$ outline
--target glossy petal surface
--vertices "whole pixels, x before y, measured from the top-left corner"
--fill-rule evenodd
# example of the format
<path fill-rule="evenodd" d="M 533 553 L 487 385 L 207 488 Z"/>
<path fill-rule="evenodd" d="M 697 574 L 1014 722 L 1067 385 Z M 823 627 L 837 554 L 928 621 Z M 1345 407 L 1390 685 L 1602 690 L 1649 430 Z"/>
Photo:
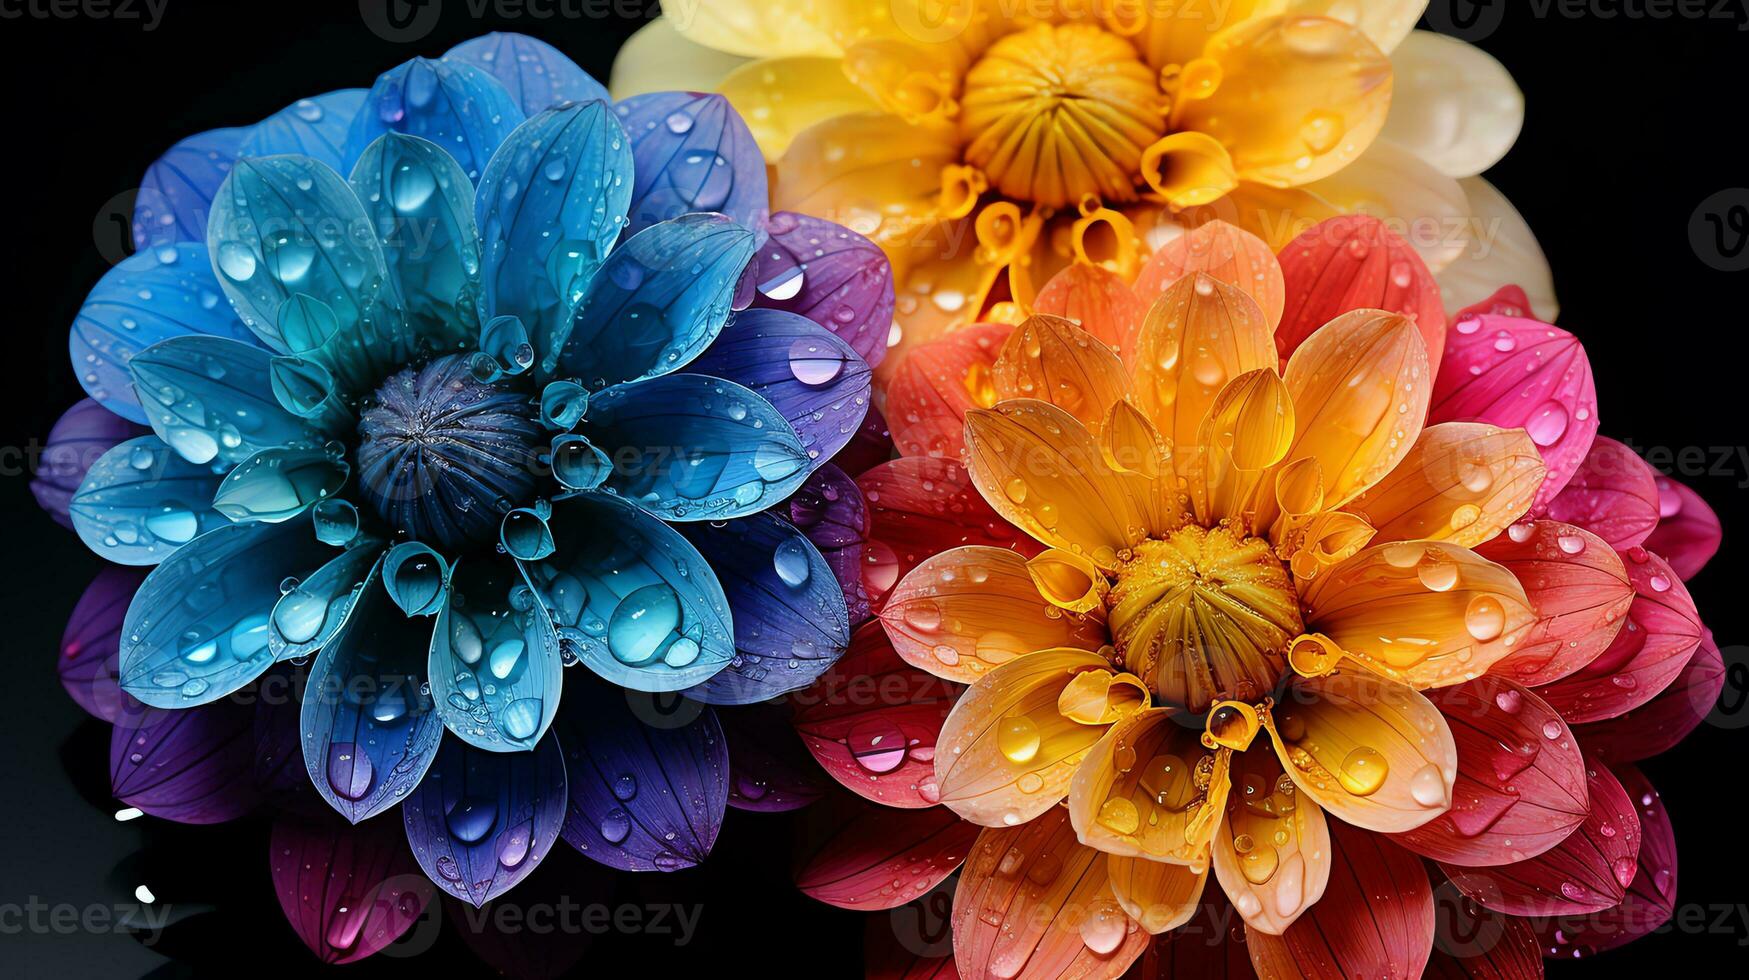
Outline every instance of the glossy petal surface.
<path fill-rule="evenodd" d="M 1660 475 L 1656 480 L 1660 502 L 1660 522 L 1644 543 L 1648 549 L 1666 558 L 1677 573 L 1686 581 L 1697 575 L 1716 554 L 1721 542 L 1722 530 L 1718 516 L 1699 494 L 1682 484 Z"/>
<path fill-rule="evenodd" d="M 146 434 L 147 430 L 107 409 L 93 399 L 85 398 L 73 403 L 51 427 L 30 485 L 32 495 L 47 514 L 58 523 L 69 528 L 74 527 L 68 510 L 73 497 L 93 465 L 120 442 Z"/>
<path fill-rule="evenodd" d="M 428 674 L 431 696 L 436 712 L 453 734 L 476 748 L 498 752 L 531 751 L 546 732 L 558 710 L 563 681 L 559 642 L 548 609 L 530 590 L 517 563 L 497 555 L 477 554 L 461 560 L 448 582 L 442 610 L 438 615 L 430 648 Z"/>
<path fill-rule="evenodd" d="M 1044 550 L 1043 544 L 1009 523 L 987 503 L 958 461 L 928 457 L 906 457 L 881 463 L 857 478 L 871 512 L 870 540 L 863 579 L 877 608 L 897 582 L 933 554 L 963 546 L 979 546 L 1008 549 L 1028 558 Z"/>
<path fill-rule="evenodd" d="M 870 596 L 863 580 L 863 566 L 868 553 L 869 512 L 867 502 L 856 482 L 835 465 L 828 464 L 819 468 L 788 502 L 787 517 L 821 553 L 843 593 L 849 622 L 853 628 L 868 619 L 870 612 Z"/>
<path fill-rule="evenodd" d="M 239 159 L 293 154 L 310 157 L 337 171 L 344 169 L 346 141 L 357 114 L 363 109 L 368 90 L 360 88 L 339 90 L 300 100 L 261 121 L 246 132 L 236 154 Z"/>
<path fill-rule="evenodd" d="M 753 812 L 786 812 L 809 806 L 828 793 L 833 785 L 808 753 L 782 705 L 757 705 L 715 710 L 728 744 L 730 769 L 729 806 Z"/>
<path fill-rule="evenodd" d="M 1430 370 L 1438 372 L 1446 339 L 1446 317 L 1434 277 L 1418 254 L 1379 219 L 1368 215 L 1349 215 L 1322 221 L 1291 242 L 1281 253 L 1281 273 L 1286 284 L 1284 314 L 1274 339 L 1285 360 L 1309 335 L 1340 315 L 1357 309 L 1380 309 L 1412 318 L 1426 346 Z"/>
<path fill-rule="evenodd" d="M 208 215 L 217 190 L 234 163 L 247 129 L 242 127 L 206 131 L 181 139 L 145 171 L 134 206 L 132 233 L 136 252 L 167 243 L 204 241 Z"/>
<path fill-rule="evenodd" d="M 124 618 L 130 602 L 147 574 L 142 569 L 104 568 L 85 590 L 74 607 L 62 636 L 57 672 L 62 685 L 72 699 L 89 714 L 106 721 L 118 722 L 126 708 L 119 681 L 119 650 Z"/>
<path fill-rule="evenodd" d="M 1672 749 L 1699 726 L 1715 708 L 1727 683 L 1727 669 L 1721 654 L 1709 631 L 1677 678 L 1651 701 L 1614 718 L 1575 726 L 1574 731 L 1593 756 L 1612 765 L 1649 758 Z"/>
<path fill-rule="evenodd" d="M 70 500 L 68 508 L 73 527 L 87 547 L 107 560 L 126 565 L 155 565 L 199 535 L 229 523 L 210 503 L 222 479 L 212 466 L 189 463 L 154 436 L 142 436 L 117 444 L 95 462 Z"/>
<path fill-rule="evenodd" d="M 838 224 L 811 215 L 780 211 L 771 215 L 767 228 L 770 237 L 762 244 L 755 259 L 756 307 L 767 307 L 801 314 L 832 331 L 850 344 L 872 369 L 884 359 L 893 326 L 893 269 L 885 253 L 866 238 Z"/>
<path fill-rule="evenodd" d="M 258 347 L 217 336 L 180 336 L 161 341 L 134 356 L 128 365 L 151 427 L 161 439 L 191 464 L 237 463 L 262 450 L 293 444 L 320 444 L 314 429 L 304 420 L 286 411 L 273 396 L 270 378 L 270 354 Z"/>
<path fill-rule="evenodd" d="M 1624 766 L 1613 770 L 1637 812 L 1641 838 L 1634 875 L 1620 904 L 1585 916 L 1560 917 L 1533 922 L 1550 958 L 1582 958 L 1615 948 L 1656 931 L 1669 922 L 1675 911 L 1678 882 L 1676 842 L 1672 822 L 1659 794 L 1642 773 L 1634 767 Z"/>
<path fill-rule="evenodd" d="M 233 820 L 251 811 L 260 800 L 250 776 L 253 764 L 252 708 L 230 700 L 181 710 L 146 709 L 129 711 L 113 728 L 110 739 L 110 785 L 113 795 L 125 804 L 155 816 L 180 823 L 207 824 Z"/>
<path fill-rule="evenodd" d="M 1633 601 L 1634 589 L 1621 557 L 1595 534 L 1572 525 L 1546 519 L 1513 525 L 1506 533 L 1479 547 L 1476 553 L 1508 569 L 1524 588 L 1537 620 L 1508 654 L 1489 669 L 1493 673 L 1534 687 L 1572 674 L 1597 658 L 1614 640 Z"/>
<path fill-rule="evenodd" d="M 1012 327 L 1005 324 L 976 324 L 919 347 L 904 356 L 887 386 L 886 414 L 897 450 L 904 455 L 957 459 L 964 450 L 964 421 L 968 410 L 994 406 L 996 395 L 991 379 L 992 367 Z"/>
<path fill-rule="evenodd" d="M 607 89 L 556 48 L 537 38 L 517 33 L 495 32 L 462 42 L 445 53 L 444 60 L 465 62 L 491 73 L 518 103 L 525 114 L 531 115 L 567 102 L 580 103 L 608 99 Z"/>
<path fill-rule="evenodd" d="M 1375 541 L 1442 540 L 1474 548 L 1499 534 L 1528 510 L 1546 471 L 1535 444 L 1524 431 L 1500 429 L 1483 423 L 1442 423 L 1425 428 L 1407 456 L 1390 473 L 1345 508 L 1363 517 L 1375 530 Z"/>
<path fill-rule="evenodd" d="M 970 850 L 981 829 L 962 820 L 945 808 L 898 810 L 874 806 L 849 796 L 844 806 L 821 806 L 809 812 L 809 821 L 823 839 L 805 849 L 795 868 L 796 887 L 812 898 L 839 908 L 874 911 L 896 908 L 927 893 L 958 868 Z"/>
<path fill-rule="evenodd" d="M 1229 775 L 1230 750 L 1211 750 L 1200 742 L 1201 731 L 1195 716 L 1164 707 L 1138 712 L 1112 726 L 1088 754 L 1069 787 L 1069 813 L 1081 842 L 1111 855 L 1185 865 L 1200 864 L 1224 818 L 1231 782 Z"/>
<path fill-rule="evenodd" d="M 429 881 L 421 875 L 398 822 L 383 820 L 352 826 L 330 812 L 309 816 L 286 812 L 275 817 L 268 848 L 275 892 L 285 916 L 304 944 L 324 963 L 341 964 L 364 959 L 395 942 L 415 924 L 437 896 Z"/>
<path fill-rule="evenodd" d="M 636 95 L 619 102 L 614 109 L 632 143 L 635 180 L 629 214 L 628 235 L 687 213 L 712 212 L 724 214 L 755 231 L 763 224 L 769 206 L 765 162 L 746 124 L 723 95 L 673 91 Z"/>
<path fill-rule="evenodd" d="M 421 138 L 441 147 L 453 158 L 468 181 L 478 181 L 487 162 L 509 134 L 523 121 L 523 109 L 491 73 L 462 60 L 414 58 L 378 75 L 347 137 L 347 170 L 379 136 L 393 132 Z"/>

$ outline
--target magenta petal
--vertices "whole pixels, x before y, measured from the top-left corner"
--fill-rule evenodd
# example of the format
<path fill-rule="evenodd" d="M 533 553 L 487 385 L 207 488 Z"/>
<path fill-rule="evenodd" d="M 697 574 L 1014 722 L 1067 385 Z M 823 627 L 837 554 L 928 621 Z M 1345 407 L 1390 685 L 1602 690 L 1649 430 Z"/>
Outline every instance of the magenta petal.
<path fill-rule="evenodd" d="M 1566 487 L 1547 504 L 1546 517 L 1577 525 L 1594 533 L 1619 551 L 1642 544 L 1659 522 L 1660 504 L 1655 471 L 1628 447 L 1608 437 L 1598 436 Z"/>
<path fill-rule="evenodd" d="M 151 430 L 114 414 L 91 398 L 83 398 L 68 408 L 51 428 L 30 488 L 38 503 L 57 523 L 72 529 L 69 504 L 92 465 L 113 447 L 124 441 L 146 434 Z"/>
<path fill-rule="evenodd" d="M 789 519 L 817 548 L 830 566 L 844 593 L 850 623 L 853 628 L 871 616 L 869 597 L 862 581 L 862 567 L 867 541 L 869 518 L 865 500 L 855 481 L 835 465 L 827 464 L 815 472 L 787 503 Z"/>
<path fill-rule="evenodd" d="M 1664 560 L 1637 546 L 1624 552 L 1624 566 L 1636 590 L 1625 621 L 1609 646 L 1581 670 L 1535 690 L 1572 725 L 1616 717 L 1653 699 L 1676 679 L 1691 657 L 1704 631 L 1689 591 Z"/>
<path fill-rule="evenodd" d="M 1593 756 L 1612 765 L 1649 758 L 1671 749 L 1699 726 L 1713 708 L 1724 688 L 1727 673 L 1722 655 L 1708 630 L 1676 679 L 1653 699 L 1621 716 L 1574 727 L 1574 732 Z"/>
<path fill-rule="evenodd" d="M 1655 481 L 1659 496 L 1660 521 L 1644 543 L 1647 548 L 1665 557 L 1677 573 L 1686 581 L 1692 579 L 1718 551 L 1722 536 L 1721 523 L 1712 508 L 1693 489 L 1663 476 L 1658 476 Z"/>
<path fill-rule="evenodd" d="M 1516 318 L 1535 319 L 1531 312 L 1531 305 L 1528 297 L 1522 288 L 1516 285 L 1506 285 L 1497 290 L 1494 294 L 1475 304 L 1454 313 L 1451 318 L 1454 322 L 1467 316 L 1494 315 Z"/>
<path fill-rule="evenodd" d="M 75 605 L 63 636 L 57 669 L 62 685 L 75 702 L 93 716 L 114 723 L 120 718 L 125 703 L 119 680 L 119 650 L 121 629 L 129 603 L 150 569 L 112 566 L 100 572 Z"/>
<path fill-rule="evenodd" d="M 770 238 L 756 255 L 757 307 L 781 309 L 804 315 L 849 342 L 871 368 L 878 365 L 885 355 L 893 323 L 894 293 L 892 267 L 885 254 L 868 239 L 838 224 L 810 215 L 779 211 L 771 215 L 768 227 Z"/>
<path fill-rule="evenodd" d="M 111 735 L 110 764 L 112 794 L 124 803 L 152 815 L 180 823 L 205 824 L 224 822 L 245 815 L 260 801 L 252 775 L 254 762 L 253 713 L 251 706 L 229 698 L 188 709 L 166 710 L 129 703 Z"/>
<path fill-rule="evenodd" d="M 1677 855 L 1673 827 L 1659 795 L 1643 774 L 1630 765 L 1614 770 L 1625 792 L 1637 809 L 1642 838 L 1634 876 L 1621 903 L 1590 914 L 1531 920 L 1541 938 L 1544 955 L 1552 959 L 1582 958 L 1620 946 L 1653 932 L 1672 918 L 1677 888 Z"/>
<path fill-rule="evenodd" d="M 353 825 L 324 808 L 310 814 L 282 813 L 273 822 L 270 843 L 270 859 L 275 892 L 288 921 L 307 947 L 325 964 L 341 964 L 361 960 L 388 946 L 408 930 L 435 898 L 435 890 L 416 865 L 397 820 L 377 820 Z"/>
<path fill-rule="evenodd" d="M 808 753 L 780 706 L 771 703 L 716 709 L 728 746 L 730 776 L 728 806 L 755 812 L 780 812 L 798 809 L 817 801 L 832 785 Z"/>
<path fill-rule="evenodd" d="M 1548 472 L 1530 511 L 1536 515 L 1561 490 L 1586 456 L 1598 429 L 1597 401 L 1592 372 L 1583 347 L 1571 333 L 1530 319 L 1484 314 L 1463 316 L 1452 323 L 1434 387 L 1428 422 L 1476 420 L 1507 428 L 1525 428 L 1542 455 Z"/>

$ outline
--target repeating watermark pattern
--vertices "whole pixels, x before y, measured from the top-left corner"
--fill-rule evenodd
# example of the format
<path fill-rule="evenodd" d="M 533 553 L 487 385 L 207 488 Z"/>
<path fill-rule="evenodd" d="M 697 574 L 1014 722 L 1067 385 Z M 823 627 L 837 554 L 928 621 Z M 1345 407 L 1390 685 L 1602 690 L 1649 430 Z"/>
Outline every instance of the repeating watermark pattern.
<path fill-rule="evenodd" d="M 406 44 L 422 41 L 434 31 L 446 12 L 474 20 L 545 22 L 596 20 L 648 21 L 662 11 L 656 0 L 359 0 L 360 18 L 371 32 L 387 41 Z M 683 14 L 688 4 L 671 4 Z M 680 19 L 671 13 L 670 19 Z"/>
<path fill-rule="evenodd" d="M 136 24 L 142 32 L 152 32 L 161 25 L 169 0 L 0 0 L 0 21 L 23 20 L 75 20 L 110 21 L 125 24 Z"/>
<path fill-rule="evenodd" d="M 543 937 L 617 934 L 653 937 L 658 942 L 678 948 L 687 946 L 696 938 L 704 910 L 703 904 L 585 902 L 566 895 L 549 901 L 519 902 L 512 897 L 501 898 L 479 908 L 455 903 L 447 916 L 445 902 L 430 900 L 411 926 L 400 937 L 380 951 L 379 955 L 397 958 L 415 957 L 428 951 L 445 929 L 477 935 L 496 934 L 539 941 Z M 393 895 L 392 886 L 400 883 L 392 878 L 379 892 Z M 401 876 L 410 885 L 424 885 L 416 876 Z"/>
<path fill-rule="evenodd" d="M 156 944 L 172 916 L 172 907 L 145 901 L 130 903 L 77 903 L 52 901 L 32 894 L 23 901 L 0 904 L 0 936 L 29 935 L 70 936 L 130 933 L 148 947 Z"/>
<path fill-rule="evenodd" d="M 1473 42 L 1481 41 L 1496 33 L 1508 19 L 1508 8 L 1513 18 L 1619 21 L 1631 24 L 1665 21 L 1715 21 L 1731 25 L 1738 31 L 1749 31 L 1749 0 L 1432 0 L 1425 13 L 1426 24 L 1438 32 Z"/>

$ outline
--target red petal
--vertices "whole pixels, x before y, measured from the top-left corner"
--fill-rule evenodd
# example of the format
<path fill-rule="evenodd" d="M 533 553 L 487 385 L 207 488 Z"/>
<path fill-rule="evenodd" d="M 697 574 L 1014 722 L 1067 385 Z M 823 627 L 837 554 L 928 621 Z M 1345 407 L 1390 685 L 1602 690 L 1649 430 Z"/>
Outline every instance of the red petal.
<path fill-rule="evenodd" d="M 966 471 L 956 460 L 909 456 L 875 467 L 857 479 L 872 518 L 863 581 L 876 611 L 896 583 L 920 563 L 937 553 L 968 544 L 1012 549 L 1029 558 L 1043 552 L 1044 546 L 999 516 L 973 486 Z"/>
<path fill-rule="evenodd" d="M 1424 977 L 1448 980 L 1533 980 L 1545 975 L 1539 940 L 1529 920 L 1484 909 L 1464 897 L 1448 882 L 1436 890 L 1439 925 L 1434 951 Z"/>
<path fill-rule="evenodd" d="M 1204 889 L 1202 905 L 1190 920 L 1182 926 L 1155 937 L 1134 969 L 1126 976 L 1127 980 L 1178 980 L 1182 978 L 1199 978 L 1245 980 L 1255 976 L 1248 948 L 1243 940 L 1243 921 L 1220 888 L 1212 884 Z"/>
<path fill-rule="evenodd" d="M 932 896 L 922 902 L 907 906 L 883 916 L 867 915 L 864 939 L 864 980 L 960 980 L 954 963 L 945 909 L 936 909 Z"/>
<path fill-rule="evenodd" d="M 1399 844 L 1423 856 L 1457 865 L 1498 865 L 1523 860 L 1555 847 L 1584 821 L 1587 811 L 1585 766 L 1574 738 L 1558 714 L 1531 691 L 1505 678 L 1485 676 L 1465 684 L 1424 692 L 1444 715 L 1458 748 L 1458 770 L 1451 809 L 1415 830 L 1392 836 Z"/>
<path fill-rule="evenodd" d="M 1524 588 L 1538 618 L 1507 655 L 1488 669 L 1492 675 L 1509 677 L 1528 686 L 1544 685 L 1581 669 L 1601 655 L 1615 637 L 1634 598 L 1634 588 L 1620 556 L 1600 538 L 1576 526 L 1546 519 L 1512 525 L 1507 532 L 1475 548 L 1478 554 L 1507 568 Z"/>
<path fill-rule="evenodd" d="M 1334 853 L 1330 878 L 1323 897 L 1278 937 L 1247 927 L 1246 940 L 1254 966 L 1261 977 L 1303 977 L 1312 980 L 1345 980 L 1352 977 L 1407 978 L 1420 976 L 1433 947 L 1435 919 L 1431 886 L 1421 860 L 1384 837 L 1338 821 L 1329 821 Z"/>
<path fill-rule="evenodd" d="M 848 652 L 810 687 L 792 696 L 798 706 L 793 723 L 816 760 L 839 783 L 873 802 L 901 808 L 932 807 L 938 800 L 934 763 L 935 741 L 962 688 L 907 665 L 893 649 L 879 621 L 869 621 L 854 632 Z"/>
<path fill-rule="evenodd" d="M 973 407 L 989 407 L 994 397 L 991 368 L 1013 326 L 1005 324 L 974 324 L 912 349 L 901 362 L 887 388 L 886 415 L 897 449 L 902 455 L 958 458 L 964 449 L 963 429 L 966 412 Z"/>
<path fill-rule="evenodd" d="M 435 898 L 435 889 L 414 860 L 399 820 L 372 820 L 353 826 L 325 807 L 308 815 L 285 813 L 275 819 L 269 840 L 273 885 L 286 918 L 308 948 L 324 963 L 339 964 L 362 960 L 394 942 L 414 924 Z"/>
<path fill-rule="evenodd" d="M 1671 749 L 1696 728 L 1713 709 L 1725 685 L 1727 668 L 1709 630 L 1674 681 L 1648 703 L 1617 717 L 1574 727 L 1574 732 L 1592 756 L 1612 765 L 1649 758 Z"/>
<path fill-rule="evenodd" d="M 1613 718 L 1650 701 L 1673 682 L 1690 659 L 1704 631 L 1689 591 L 1665 561 L 1640 547 L 1628 548 L 1624 565 L 1637 593 L 1627 612 L 1625 622 L 1609 646 L 1582 670 L 1536 690 L 1572 725 Z"/>
<path fill-rule="evenodd" d="M 1553 916 L 1600 911 L 1620 902 L 1635 874 L 1640 832 L 1636 809 L 1614 775 L 1604 766 L 1588 762 L 1587 777 L 1590 812 L 1583 824 L 1556 847 L 1528 860 L 1496 867 L 1469 868 L 1440 864 L 1455 886 L 1466 896 L 1490 909 L 1514 915 Z"/>
<path fill-rule="evenodd" d="M 1658 793 L 1638 770 L 1628 765 L 1615 771 L 1623 788 L 1637 810 L 1642 836 L 1635 874 L 1623 900 L 1615 906 L 1586 915 L 1534 920 L 1546 956 L 1553 958 L 1573 958 L 1593 955 L 1625 944 L 1657 929 L 1672 917 L 1677 886 L 1677 856 L 1673 827 Z"/>
<path fill-rule="evenodd" d="M 1084 262 L 1075 262 L 1066 267 L 1050 279 L 1035 297 L 1032 308 L 1033 313 L 1062 316 L 1069 319 L 1110 347 L 1116 348 L 1127 340 L 1139 326 L 1146 311 L 1144 304 L 1127 284 L 1110 270 Z"/>
<path fill-rule="evenodd" d="M 1428 422 L 1477 420 L 1505 428 L 1525 428 L 1542 455 L 1548 471 L 1530 512 L 1537 516 L 1580 467 L 1592 445 L 1598 427 L 1596 391 L 1588 358 L 1577 338 L 1564 330 L 1530 319 L 1485 314 L 1457 319 L 1449 330 L 1444 360 L 1437 373 Z M 1586 527 L 1584 521 L 1552 515 Z"/>
<path fill-rule="evenodd" d="M 1628 447 L 1610 438 L 1598 436 L 1569 482 L 1548 504 L 1547 517 L 1585 527 L 1619 550 L 1642 544 L 1659 522 L 1660 508 L 1655 471 Z"/>
<path fill-rule="evenodd" d="M 811 808 L 803 818 L 819 838 L 796 865 L 795 880 L 800 891 L 831 906 L 867 911 L 892 909 L 923 896 L 955 871 L 964 860 L 981 828 L 963 820 L 945 807 L 898 811 L 870 805 L 852 797 Z"/>
<path fill-rule="evenodd" d="M 1719 519 L 1710 506 L 1692 488 L 1660 475 L 1655 481 L 1659 493 L 1660 521 L 1644 543 L 1647 548 L 1665 557 L 1674 569 L 1685 581 L 1693 578 L 1717 552 L 1721 543 L 1722 531 Z"/>
<path fill-rule="evenodd" d="M 1516 285 L 1507 285 L 1502 287 L 1489 297 L 1452 315 L 1451 320 L 1455 321 L 1466 316 L 1495 315 L 1517 318 L 1534 319 L 1529 298 L 1522 288 Z"/>
<path fill-rule="evenodd" d="M 1446 340 L 1446 318 L 1435 279 L 1415 250 L 1376 217 L 1357 214 L 1330 218 L 1303 233 L 1278 254 L 1287 292 L 1284 312 L 1274 338 L 1284 361 L 1313 332 L 1343 313 L 1361 309 L 1381 309 L 1414 319 L 1426 345 L 1430 371 L 1437 374 Z"/>

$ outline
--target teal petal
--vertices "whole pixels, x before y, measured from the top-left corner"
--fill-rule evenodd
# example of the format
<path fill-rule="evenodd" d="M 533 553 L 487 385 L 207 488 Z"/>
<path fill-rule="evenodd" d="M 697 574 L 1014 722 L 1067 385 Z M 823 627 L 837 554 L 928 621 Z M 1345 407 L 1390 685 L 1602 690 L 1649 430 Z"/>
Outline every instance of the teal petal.
<path fill-rule="evenodd" d="M 332 550 L 315 539 L 301 522 L 285 524 L 228 524 L 204 533 L 163 561 L 144 581 L 128 610 L 121 633 L 119 675 L 123 690 L 145 704 L 162 708 L 183 708 L 211 702 L 235 691 L 265 671 L 276 660 L 269 647 L 270 617 L 282 596 L 282 586 L 317 569 L 331 558 Z"/>
<path fill-rule="evenodd" d="M 565 432 L 575 427 L 587 411 L 589 400 L 589 391 L 575 381 L 559 380 L 548 383 L 543 389 L 540 399 L 540 412 L 542 424 L 554 430 Z"/>
<path fill-rule="evenodd" d="M 559 642 L 552 620 L 515 563 L 498 557 L 476 556 L 459 563 L 452 576 L 431 642 L 428 669 L 433 702 L 446 727 L 469 744 L 491 751 L 530 750 L 549 727 L 558 708 L 563 681 Z"/>
<path fill-rule="evenodd" d="M 366 147 L 386 133 L 405 134 L 441 147 L 471 183 L 476 180 L 495 150 L 525 117 L 515 99 L 494 76 L 469 63 L 414 58 L 379 75 L 353 124 L 348 143 L 350 160 L 358 160 Z"/>
<path fill-rule="evenodd" d="M 736 289 L 756 247 L 755 233 L 720 214 L 689 214 L 645 228 L 609 255 L 601 271 L 591 280 L 560 345 L 556 361 L 558 373 L 579 378 L 594 390 L 678 371 L 703 351 L 722 330 L 730 315 Z"/>
<path fill-rule="evenodd" d="M 355 118 L 363 106 L 367 93 L 366 89 L 345 89 L 299 101 L 255 125 L 243 138 L 236 155 L 241 158 L 293 154 L 314 158 L 336 171 L 344 169 L 346 142 Z"/>
<path fill-rule="evenodd" d="M 522 564 L 549 611 L 569 652 L 602 678 L 620 686 L 647 692 L 676 691 L 699 684 L 724 668 L 735 655 L 733 626 L 727 601 L 708 563 L 690 543 L 661 521 L 621 499 L 600 492 L 580 492 L 555 500 L 551 524 L 556 550 L 547 558 Z"/>
<path fill-rule="evenodd" d="M 271 355 L 263 349 L 233 340 L 207 336 L 182 336 L 160 342 L 134 356 L 129 365 L 134 385 L 155 433 L 191 463 L 204 464 L 215 461 L 237 463 L 262 449 L 292 444 L 318 444 L 322 439 L 307 422 L 286 411 L 274 396 L 271 378 Z"/>
<path fill-rule="evenodd" d="M 531 340 L 520 318 L 512 315 L 494 317 L 480 330 L 479 345 L 481 351 L 493 358 L 503 373 L 514 375 L 522 374 L 533 366 L 535 356 Z"/>
<path fill-rule="evenodd" d="M 477 306 L 480 264 L 472 185 L 456 160 L 434 143 L 412 136 L 390 133 L 367 145 L 351 172 L 350 184 L 372 220 L 382 246 L 390 279 L 400 299 L 409 330 L 418 335 L 421 350 L 451 351 L 471 345 L 478 330 Z"/>
<path fill-rule="evenodd" d="M 538 39 L 517 33 L 491 33 L 462 42 L 444 54 L 445 61 L 464 61 L 492 73 L 518 101 L 525 112 L 531 114 L 569 102 L 579 103 L 610 99 L 607 89 L 554 47 Z"/>
<path fill-rule="evenodd" d="M 503 550 L 514 558 L 524 560 L 537 560 L 549 556 L 555 550 L 555 543 L 547 520 L 551 510 L 546 507 L 526 508 L 514 508 L 506 514 L 501 526 L 500 541 Z"/>
<path fill-rule="evenodd" d="M 656 515 L 671 520 L 719 520 L 754 513 L 789 496 L 808 478 L 810 459 L 798 435 L 778 411 L 760 395 L 735 383 L 702 375 L 676 374 L 609 389 L 595 396 L 581 432 L 612 459 L 615 468 L 603 486 Z"/>
<path fill-rule="evenodd" d="M 360 532 L 360 515 L 356 506 L 347 500 L 336 498 L 330 498 L 316 502 L 311 509 L 312 521 L 317 538 L 326 544 L 344 548 L 354 542 Z"/>
<path fill-rule="evenodd" d="M 383 583 L 389 595 L 408 617 L 435 615 L 441 608 L 445 585 L 449 576 L 448 563 L 428 546 L 415 541 L 399 543 L 388 552 L 383 565 Z"/>
<path fill-rule="evenodd" d="M 154 565 L 199 535 L 228 522 L 208 504 L 223 475 L 209 466 L 189 463 L 154 436 L 143 436 L 122 442 L 106 452 L 94 463 L 68 505 L 73 527 L 85 544 L 100 556 L 122 565 Z"/>
<path fill-rule="evenodd" d="M 260 451 L 242 462 L 225 477 L 213 496 L 212 507 L 235 523 L 259 521 L 278 523 L 302 514 L 316 503 L 339 492 L 350 472 L 349 464 L 326 449 L 275 447 Z"/>
<path fill-rule="evenodd" d="M 304 420 L 313 427 L 329 435 L 350 434 L 356 429 L 357 421 L 330 371 L 320 363 L 293 355 L 280 355 L 272 358 L 269 367 L 270 384 L 275 399 L 288 413 Z"/>
<path fill-rule="evenodd" d="M 604 453 L 582 436 L 567 433 L 555 436 L 551 442 L 551 464 L 554 476 L 566 488 L 574 490 L 592 490 L 598 488 L 612 471 L 612 463 Z"/>
<path fill-rule="evenodd" d="M 282 587 L 289 585 L 272 609 L 268 638 L 270 650 L 277 662 L 306 657 L 325 646 L 349 618 L 381 555 L 379 548 L 360 546 L 341 552 L 312 573 L 294 583 L 282 581 Z"/>
<path fill-rule="evenodd" d="M 511 314 L 521 318 L 543 363 L 555 356 L 556 338 L 568 323 L 572 311 L 624 225 L 632 188 L 632 157 L 628 140 L 610 108 L 602 101 L 551 108 L 528 119 L 511 134 L 489 162 L 477 188 L 476 212 L 483 245 L 482 320 Z"/>

